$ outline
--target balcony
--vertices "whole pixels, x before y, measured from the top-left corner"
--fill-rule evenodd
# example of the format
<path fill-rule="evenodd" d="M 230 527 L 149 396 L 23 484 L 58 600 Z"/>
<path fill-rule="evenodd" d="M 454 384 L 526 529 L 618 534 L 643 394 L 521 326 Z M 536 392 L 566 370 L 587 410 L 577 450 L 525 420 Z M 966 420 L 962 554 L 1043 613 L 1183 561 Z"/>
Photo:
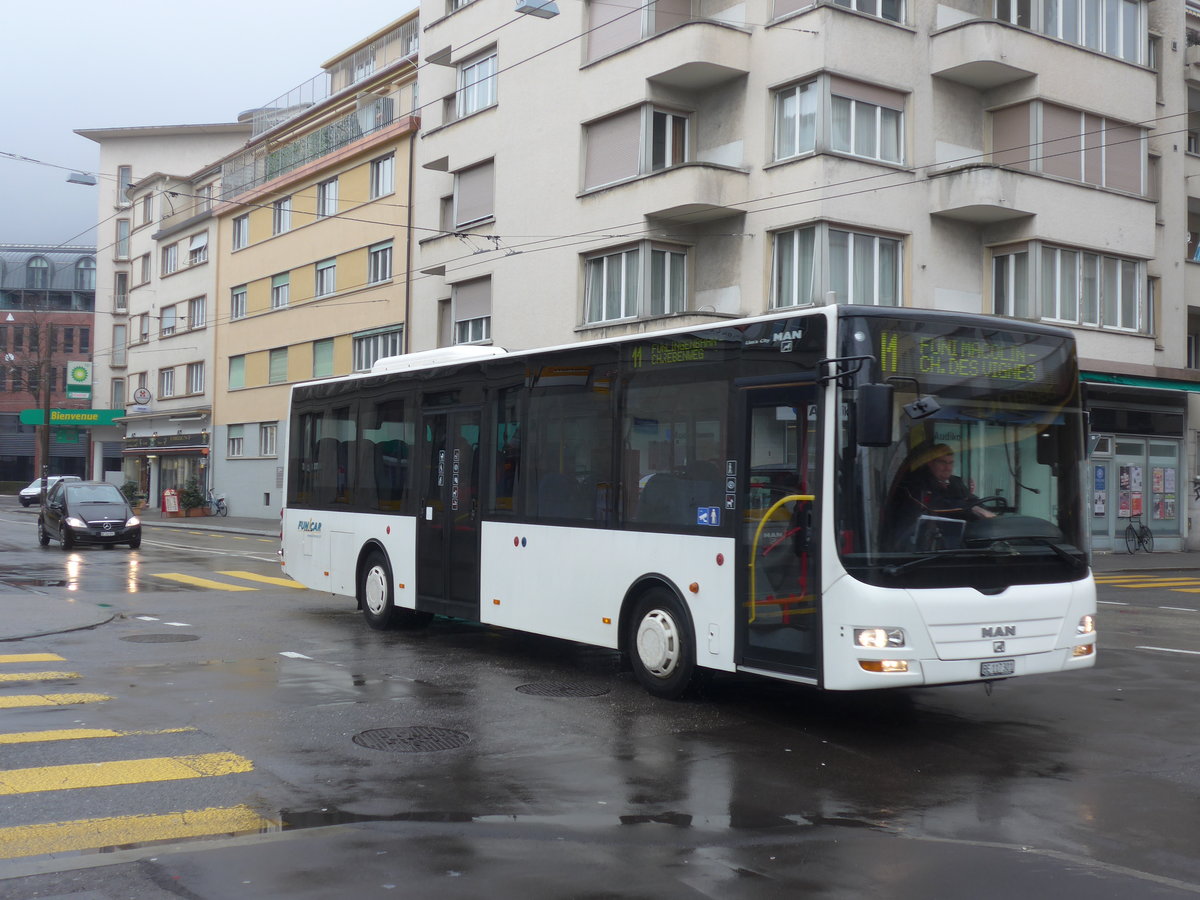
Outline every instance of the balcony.
<path fill-rule="evenodd" d="M 1011 220 L 1034 215 L 1036 208 L 1022 208 L 1013 200 L 1021 193 L 1018 182 L 1030 176 L 988 165 L 973 165 L 931 175 L 930 183 L 933 189 L 931 212 L 935 215 L 981 225 Z"/>
<path fill-rule="evenodd" d="M 649 219 L 682 223 L 698 223 L 744 213 L 744 205 L 748 200 L 748 175 L 744 170 L 707 163 L 687 163 L 663 170 L 627 184 L 636 186 L 636 203 L 642 214 Z M 601 196 L 620 196 L 622 205 L 633 200 L 619 185 L 601 192 Z"/>
<path fill-rule="evenodd" d="M 590 65 L 601 68 L 609 60 L 619 59 L 617 72 L 669 87 L 687 90 L 705 90 L 746 75 L 750 67 L 750 34 L 738 27 L 711 20 L 695 20 L 646 38 L 616 53 L 605 56 Z"/>

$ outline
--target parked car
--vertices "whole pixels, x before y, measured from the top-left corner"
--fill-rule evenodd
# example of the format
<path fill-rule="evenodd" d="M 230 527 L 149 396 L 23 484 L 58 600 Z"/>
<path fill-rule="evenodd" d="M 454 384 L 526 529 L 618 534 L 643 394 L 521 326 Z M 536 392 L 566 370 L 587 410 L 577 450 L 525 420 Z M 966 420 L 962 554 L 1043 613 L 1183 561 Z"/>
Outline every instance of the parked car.
<path fill-rule="evenodd" d="M 38 478 L 19 492 L 19 499 L 22 506 L 27 507 L 40 501 L 41 487 L 41 479 Z M 76 476 L 59 476 L 53 475 L 48 477 L 47 491 L 51 488 L 58 482 L 62 480 L 72 480 L 76 481 L 83 480 Z"/>
<path fill-rule="evenodd" d="M 140 520 L 134 515 L 125 496 L 111 483 L 99 481 L 64 480 L 59 481 L 49 492 L 38 518 L 38 541 L 44 547 L 52 540 L 58 540 L 64 550 L 69 550 L 77 544 L 92 544 L 109 546 L 125 542 L 132 548 L 140 547 L 142 532 Z"/>

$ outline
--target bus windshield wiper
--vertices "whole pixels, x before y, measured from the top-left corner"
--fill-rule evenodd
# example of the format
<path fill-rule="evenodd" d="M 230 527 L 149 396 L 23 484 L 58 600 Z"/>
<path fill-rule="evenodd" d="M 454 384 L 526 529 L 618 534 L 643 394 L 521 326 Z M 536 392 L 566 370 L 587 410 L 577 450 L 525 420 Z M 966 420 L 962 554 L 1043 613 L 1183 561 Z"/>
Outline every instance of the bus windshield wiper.
<path fill-rule="evenodd" d="M 1086 562 L 1082 555 L 1077 555 L 1072 553 L 1065 547 L 1048 538 L 1040 536 L 1024 536 L 1019 539 L 1029 541 L 1049 547 L 1055 554 L 1059 558 L 1073 567 L 1077 567 L 1086 566 Z"/>
<path fill-rule="evenodd" d="M 882 567 L 883 574 L 894 576 L 908 569 L 926 564 L 931 562 L 948 558 L 953 558 L 1001 555 L 988 546 L 987 548 L 963 548 L 940 551 L 917 557 L 901 564 L 895 565 L 887 565 Z"/>

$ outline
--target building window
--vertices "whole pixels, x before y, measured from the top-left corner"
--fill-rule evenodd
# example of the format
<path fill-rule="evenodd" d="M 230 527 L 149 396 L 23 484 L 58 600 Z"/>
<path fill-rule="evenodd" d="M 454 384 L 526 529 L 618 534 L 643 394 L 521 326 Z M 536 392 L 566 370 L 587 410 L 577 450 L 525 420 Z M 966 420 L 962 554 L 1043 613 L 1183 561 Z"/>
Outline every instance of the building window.
<path fill-rule="evenodd" d="M 992 290 L 994 311 L 999 315 L 1017 318 L 1040 319 L 1125 331 L 1147 332 L 1150 326 L 1143 262 L 1134 260 L 1034 242 L 998 251 L 993 254 Z"/>
<path fill-rule="evenodd" d="M 109 409 L 123 409 L 125 405 L 125 380 L 122 378 L 112 378 L 110 381 L 110 390 Z"/>
<path fill-rule="evenodd" d="M 653 110 L 652 115 L 652 122 L 650 148 L 650 171 L 656 171 L 688 161 L 688 140 L 689 120 L 686 115 L 658 110 Z"/>
<path fill-rule="evenodd" d="M 160 316 L 160 336 L 166 336 L 173 335 L 176 330 L 176 322 L 177 314 L 176 307 L 173 305 L 162 309 Z"/>
<path fill-rule="evenodd" d="M 659 316 L 687 310 L 687 249 L 644 241 L 636 247 L 586 259 L 585 321 L 589 323 L 605 322 L 636 317 Z"/>
<path fill-rule="evenodd" d="M 1143 62 L 1143 49 L 1147 44 L 1147 26 L 1143 10 L 1144 4 L 1134 0 L 995 0 L 995 18 L 1015 25 L 1040 31 L 1051 36 L 1135 63 Z"/>
<path fill-rule="evenodd" d="M 50 285 L 50 267 L 48 261 L 43 257 L 32 257 L 27 264 L 26 279 L 26 289 L 33 290 L 48 290 Z"/>
<path fill-rule="evenodd" d="M 334 343 L 333 338 L 314 341 L 312 345 L 313 358 L 312 363 L 312 377 L 317 378 L 331 377 L 334 373 L 333 363 L 334 355 Z"/>
<path fill-rule="evenodd" d="M 139 227 L 153 223 L 153 194 L 147 194 L 142 197 L 139 203 Z"/>
<path fill-rule="evenodd" d="M 490 161 L 456 173 L 455 178 L 454 207 L 454 227 L 459 228 L 490 219 L 494 216 L 494 163 Z"/>
<path fill-rule="evenodd" d="M 497 102 L 497 55 L 494 49 L 460 64 L 458 71 L 458 90 L 456 96 L 456 118 L 462 118 L 493 105 Z"/>
<path fill-rule="evenodd" d="M 228 385 L 229 389 L 237 389 L 245 387 L 245 355 L 237 355 L 229 358 L 228 367 Z"/>
<path fill-rule="evenodd" d="M 95 260 L 89 257 L 79 259 L 76 265 L 75 280 L 75 289 L 85 291 L 94 291 L 96 286 L 96 267 Z"/>
<path fill-rule="evenodd" d="M 123 313 L 127 311 L 128 302 L 129 280 L 129 275 L 125 272 L 114 273 L 113 311 L 117 313 Z"/>
<path fill-rule="evenodd" d="M 285 347 L 273 349 L 269 351 L 269 361 L 268 382 L 272 384 L 287 382 L 288 364 L 288 349 Z"/>
<path fill-rule="evenodd" d="M 229 425 L 227 431 L 227 457 L 239 457 L 243 456 L 244 448 L 244 426 L 240 424 L 236 425 Z"/>
<path fill-rule="evenodd" d="M 133 182 L 131 166 L 124 165 L 117 168 L 117 207 L 126 208 L 132 204 L 127 195 L 127 191 L 131 187 Z"/>
<path fill-rule="evenodd" d="M 147 284 L 151 279 L 152 274 L 151 263 L 151 257 L 149 253 L 141 255 L 139 262 L 139 274 L 140 280 L 139 284 Z"/>
<path fill-rule="evenodd" d="M 188 301 L 188 314 L 189 328 L 194 329 L 203 328 L 206 324 L 206 298 L 202 297 L 198 297 Z"/>
<path fill-rule="evenodd" d="M 272 309 L 281 309 L 287 307 L 289 300 L 290 278 L 290 273 L 283 273 L 272 276 L 271 297 L 271 305 Z"/>
<path fill-rule="evenodd" d="M 393 246 L 391 241 L 371 247 L 368 252 L 368 279 L 370 283 L 377 283 L 390 280 L 392 276 L 392 258 Z"/>
<path fill-rule="evenodd" d="M 111 356 L 111 365 L 115 367 L 124 367 L 127 363 L 127 326 L 124 324 L 114 324 L 112 331 Z"/>
<path fill-rule="evenodd" d="M 195 205 L 197 213 L 211 211 L 214 187 L 213 183 L 208 183 L 196 189 Z"/>
<path fill-rule="evenodd" d="M 317 203 L 316 214 L 318 218 L 334 216 L 337 212 L 338 206 L 338 179 L 334 178 L 317 184 Z"/>
<path fill-rule="evenodd" d="M 245 318 L 247 314 L 247 287 L 243 285 L 231 289 L 231 301 L 230 320 L 236 320 Z"/>
<path fill-rule="evenodd" d="M 865 233 L 852 232 L 822 224 L 775 233 L 773 243 L 771 308 L 780 308 L 812 304 L 831 292 L 835 302 L 843 304 L 890 306 L 900 306 L 902 242 L 898 239 Z"/>
<path fill-rule="evenodd" d="M 455 344 L 484 343 L 491 340 L 490 325 L 491 320 L 490 316 L 455 321 Z"/>
<path fill-rule="evenodd" d="M 355 372 L 369 371 L 371 367 L 378 359 L 402 354 L 403 329 L 399 328 L 370 334 L 355 336 L 353 340 L 353 366 Z"/>
<path fill-rule="evenodd" d="M 276 200 L 273 205 L 273 234 L 278 235 L 291 230 L 292 199 L 290 195 Z"/>
<path fill-rule="evenodd" d="M 148 314 L 143 314 L 138 316 L 139 330 L 139 343 L 145 343 L 149 341 L 150 331 L 150 318 Z"/>
<path fill-rule="evenodd" d="M 169 398 L 174 396 L 174 368 L 166 368 L 159 371 L 159 398 Z"/>
<path fill-rule="evenodd" d="M 386 156 L 372 161 L 370 165 L 370 199 L 376 199 L 394 193 L 395 189 L 394 180 L 395 158 L 393 153 Z"/>
<path fill-rule="evenodd" d="M 906 97 L 901 93 L 834 76 L 823 76 L 814 80 L 789 86 L 774 92 L 775 120 L 774 152 L 776 161 L 786 159 L 823 149 L 886 162 L 902 163 L 904 158 L 904 109 Z M 824 97 L 828 97 L 828 120 L 820 111 Z"/>
<path fill-rule="evenodd" d="M 898 22 L 903 21 L 903 5 L 901 0 L 832 0 L 833 4 L 891 21 Z"/>
<path fill-rule="evenodd" d="M 232 225 L 232 249 L 235 250 L 241 249 L 247 246 L 249 242 L 249 215 L 247 214 L 233 218 Z"/>
<path fill-rule="evenodd" d="M 259 429 L 259 451 L 261 456 L 277 456 L 277 423 L 261 423 Z"/>
<path fill-rule="evenodd" d="M 178 244 L 172 244 L 162 248 L 161 253 L 161 275 L 165 276 L 174 273 L 178 267 Z"/>
<path fill-rule="evenodd" d="M 336 260 L 331 259 L 317 263 L 315 271 L 315 294 L 319 297 L 334 293 L 336 289 Z"/>
<path fill-rule="evenodd" d="M 202 232 L 191 236 L 189 243 L 189 258 L 188 262 L 189 266 L 197 265 L 206 262 L 207 258 L 208 232 Z"/>
<path fill-rule="evenodd" d="M 115 255 L 116 260 L 125 260 L 129 259 L 130 249 L 130 223 L 128 219 L 117 219 L 116 224 Z"/>
<path fill-rule="evenodd" d="M 190 394 L 199 394 L 203 393 L 205 389 L 204 378 L 204 363 L 200 362 L 187 364 L 187 389 Z"/>

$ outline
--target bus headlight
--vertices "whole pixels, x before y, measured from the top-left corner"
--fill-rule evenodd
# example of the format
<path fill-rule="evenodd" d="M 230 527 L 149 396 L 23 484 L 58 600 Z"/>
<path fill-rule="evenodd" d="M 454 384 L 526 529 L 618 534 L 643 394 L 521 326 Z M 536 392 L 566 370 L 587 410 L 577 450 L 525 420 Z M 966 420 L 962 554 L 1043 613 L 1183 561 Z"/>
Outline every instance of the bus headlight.
<path fill-rule="evenodd" d="M 873 627 L 875 628 L 854 628 L 854 643 L 859 647 L 871 649 L 881 649 L 902 647 L 906 646 L 904 630 L 900 628 Z"/>
<path fill-rule="evenodd" d="M 1081 635 L 1094 634 L 1096 630 L 1094 616 L 1090 615 L 1083 615 L 1079 621 L 1077 628 L 1077 633 Z"/>

